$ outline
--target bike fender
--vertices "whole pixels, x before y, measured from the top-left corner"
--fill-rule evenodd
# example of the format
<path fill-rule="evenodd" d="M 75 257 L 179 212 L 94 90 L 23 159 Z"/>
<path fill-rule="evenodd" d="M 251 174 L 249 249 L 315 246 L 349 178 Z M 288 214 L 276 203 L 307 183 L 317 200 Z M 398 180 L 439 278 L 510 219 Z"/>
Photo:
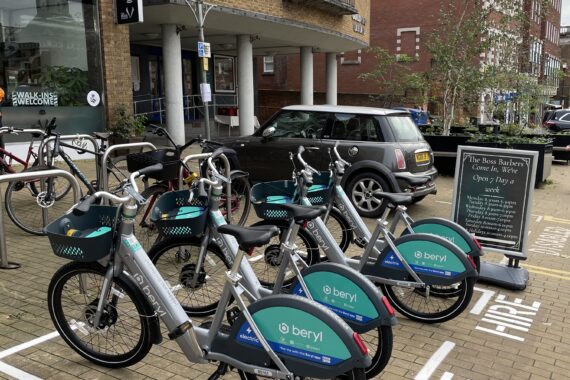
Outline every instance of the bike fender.
<path fill-rule="evenodd" d="M 304 269 L 301 273 L 309 292 L 314 300 L 330 309 L 340 317 L 355 331 L 359 333 L 364 333 L 382 325 L 391 326 L 397 323 L 395 316 L 389 313 L 382 299 L 383 295 L 377 287 L 368 279 L 352 268 L 335 263 L 320 263 Z M 292 294 L 307 297 L 300 283 L 297 279 L 292 286 Z"/>
<path fill-rule="evenodd" d="M 454 244 L 436 235 L 415 233 L 395 239 L 394 244 L 402 256 L 422 280 L 429 285 L 450 285 L 469 277 L 478 278 L 477 271 L 465 253 Z M 399 281 L 410 281 L 410 275 L 407 271 L 390 246 L 385 246 L 376 262 L 367 264 L 363 270 L 363 274 Z"/>
<path fill-rule="evenodd" d="M 346 170 L 341 181 L 341 185 L 344 189 L 347 184 L 348 179 L 352 177 L 352 174 L 362 169 L 366 169 L 368 171 L 376 171 L 382 174 L 382 175 L 388 182 L 393 192 L 400 192 L 401 190 L 397 181 L 395 177 L 388 167 L 376 161 L 368 160 L 363 160 L 357 162 L 353 164 Z"/>
<path fill-rule="evenodd" d="M 147 318 L 150 324 L 151 342 L 157 345 L 162 342 L 162 335 L 160 327 L 160 321 L 156 313 L 147 298 L 136 284 L 133 278 L 124 271 L 120 276 L 122 280 L 124 280 L 126 285 L 133 291 L 134 296 L 143 308 L 143 312 L 145 316 L 151 316 Z"/>
<path fill-rule="evenodd" d="M 472 257 L 483 256 L 482 249 L 476 244 L 472 235 L 462 226 L 447 219 L 433 217 L 435 218 L 428 218 L 416 221 L 410 225 L 415 233 L 424 233 L 436 235 L 442 237 L 458 246 L 463 252 Z M 404 235 L 409 233 L 408 228 L 402 233 Z"/>
<path fill-rule="evenodd" d="M 245 171 L 235 169 L 237 170 L 231 170 L 230 173 L 230 178 L 247 177 L 249 177 L 249 173 Z"/>
<path fill-rule="evenodd" d="M 355 340 L 353 331 L 342 319 L 325 307 L 301 297 L 286 295 L 273 295 L 252 303 L 248 308 L 256 325 L 275 353 L 282 359 L 289 371 L 300 377 L 334 378 L 354 368 L 364 368 L 372 363 L 369 356 L 362 353 Z M 242 312 L 234 322 L 228 335 L 220 334 L 214 339 L 211 351 L 225 354 L 245 363 L 261 366 L 268 366 L 271 361 Z"/>

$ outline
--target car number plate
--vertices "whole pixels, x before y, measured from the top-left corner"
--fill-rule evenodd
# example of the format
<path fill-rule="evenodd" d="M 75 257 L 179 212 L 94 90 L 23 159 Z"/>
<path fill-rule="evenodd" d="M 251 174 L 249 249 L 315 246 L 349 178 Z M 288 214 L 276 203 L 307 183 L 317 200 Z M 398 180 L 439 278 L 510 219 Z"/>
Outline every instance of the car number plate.
<path fill-rule="evenodd" d="M 427 152 L 420 152 L 415 154 L 415 159 L 417 163 L 429 161 L 429 153 Z"/>

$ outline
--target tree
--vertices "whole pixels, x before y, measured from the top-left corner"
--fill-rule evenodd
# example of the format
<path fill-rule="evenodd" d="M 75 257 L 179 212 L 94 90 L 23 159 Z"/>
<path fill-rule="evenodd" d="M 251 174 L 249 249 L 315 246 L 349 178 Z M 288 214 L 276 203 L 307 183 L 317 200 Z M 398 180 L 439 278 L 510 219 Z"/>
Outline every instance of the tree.
<path fill-rule="evenodd" d="M 427 47 L 432 57 L 432 66 L 428 74 L 428 79 L 434 100 L 441 102 L 443 113 L 443 134 L 448 135 L 455 116 L 458 105 L 467 106 L 478 103 L 485 84 L 481 80 L 481 70 L 479 62 L 481 54 L 487 51 L 490 44 L 489 39 L 482 39 L 486 34 L 489 9 L 482 6 L 478 1 L 468 0 L 443 0 L 438 27 L 429 35 Z"/>
<path fill-rule="evenodd" d="M 368 51 L 373 54 L 376 62 L 376 67 L 371 72 L 360 74 L 359 79 L 366 81 L 372 81 L 378 84 L 380 90 L 380 94 L 374 97 L 383 102 L 382 107 L 389 108 L 405 100 L 407 103 L 422 104 L 424 103 L 426 84 L 424 74 L 414 72 L 409 64 L 415 59 L 406 55 L 398 55 L 391 54 L 388 50 L 378 47 L 372 47 Z"/>

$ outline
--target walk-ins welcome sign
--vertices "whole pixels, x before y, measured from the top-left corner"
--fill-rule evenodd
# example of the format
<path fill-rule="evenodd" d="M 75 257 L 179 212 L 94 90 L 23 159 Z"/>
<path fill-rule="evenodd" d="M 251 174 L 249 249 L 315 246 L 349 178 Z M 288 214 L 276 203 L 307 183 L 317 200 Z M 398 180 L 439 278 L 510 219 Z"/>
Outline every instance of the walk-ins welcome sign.
<path fill-rule="evenodd" d="M 531 206 L 535 180 L 538 152 L 505 149 L 459 146 L 456 167 L 452 211 L 453 220 L 463 226 L 479 240 L 483 246 L 510 256 L 526 258 L 525 252 Z"/>

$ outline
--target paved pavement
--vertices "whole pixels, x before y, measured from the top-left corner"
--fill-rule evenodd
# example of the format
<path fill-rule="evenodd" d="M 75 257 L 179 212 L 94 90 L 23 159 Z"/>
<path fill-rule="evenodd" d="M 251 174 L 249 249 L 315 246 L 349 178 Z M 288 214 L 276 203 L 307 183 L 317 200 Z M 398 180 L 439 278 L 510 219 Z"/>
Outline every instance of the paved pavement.
<path fill-rule="evenodd" d="M 570 306 L 570 195 L 569 166 L 554 164 L 549 184 L 535 191 L 530 230 L 529 259 L 523 264 L 530 273 L 530 281 L 525 291 L 510 291 L 479 283 L 471 304 L 463 315 L 447 323 L 434 325 L 423 325 L 401 318 L 394 330 L 394 349 L 391 360 L 380 379 L 568 379 L 570 368 L 570 331 L 568 314 Z M 160 346 L 155 346 L 143 361 L 129 368 L 112 370 L 90 364 L 66 346 L 54 331 L 47 309 L 46 292 L 51 276 L 65 261 L 52 254 L 47 238 L 28 235 L 19 230 L 5 217 L 5 224 L 9 259 L 22 264 L 21 269 L 0 271 L 0 378 L 34 379 L 38 378 L 61 379 L 183 379 L 206 379 L 215 368 L 210 365 L 191 365 L 168 339 Z M 430 196 L 420 203 L 409 208 L 412 217 L 438 216 L 449 217 L 453 178 L 440 176 L 437 183 L 439 190 L 437 196 Z M 485 260 L 500 261 L 501 255 L 488 254 Z M 90 163 L 82 163 L 81 167 L 89 168 Z"/>

